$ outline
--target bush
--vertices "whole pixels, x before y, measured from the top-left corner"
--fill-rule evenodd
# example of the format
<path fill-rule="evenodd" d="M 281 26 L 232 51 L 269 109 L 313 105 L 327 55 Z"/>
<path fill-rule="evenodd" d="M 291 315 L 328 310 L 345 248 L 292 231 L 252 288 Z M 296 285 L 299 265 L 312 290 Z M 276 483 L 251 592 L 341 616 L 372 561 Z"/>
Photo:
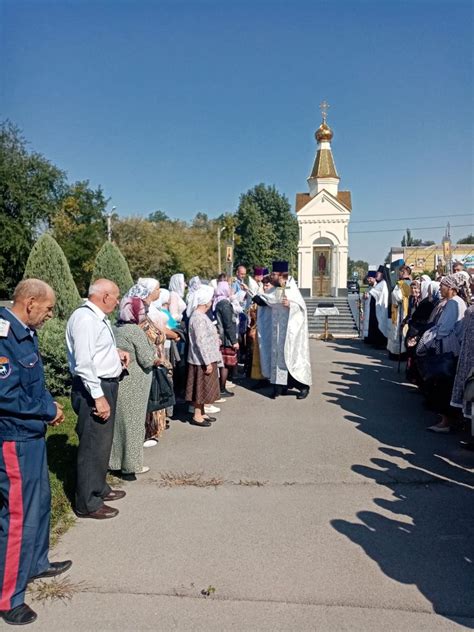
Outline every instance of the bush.
<path fill-rule="evenodd" d="M 98 279 L 103 278 L 111 280 L 119 287 L 121 296 L 127 292 L 133 284 L 133 280 L 126 260 L 117 246 L 111 242 L 105 242 L 97 255 L 95 262 L 91 280 L 91 284 Z"/>
<path fill-rule="evenodd" d="M 52 495 L 51 510 L 51 533 L 52 545 L 74 522 L 74 517 L 72 509 L 76 479 L 75 475 L 78 439 L 75 429 L 76 425 L 76 416 L 72 409 L 69 398 L 63 397 L 58 400 L 64 407 L 65 421 L 58 426 L 48 428 L 46 440 L 47 444 L 49 475 Z"/>
<path fill-rule="evenodd" d="M 43 234 L 34 245 L 27 260 L 23 278 L 38 278 L 49 284 L 56 293 L 56 315 L 61 319 L 67 319 L 75 308 L 81 304 L 81 299 L 70 271 L 65 255 L 55 239 L 48 234 Z"/>
<path fill-rule="evenodd" d="M 46 386 L 54 396 L 64 395 L 68 394 L 72 379 L 68 367 L 65 340 L 66 321 L 57 318 L 53 318 L 45 323 L 38 333 L 40 350 L 44 365 L 45 372 Z"/>

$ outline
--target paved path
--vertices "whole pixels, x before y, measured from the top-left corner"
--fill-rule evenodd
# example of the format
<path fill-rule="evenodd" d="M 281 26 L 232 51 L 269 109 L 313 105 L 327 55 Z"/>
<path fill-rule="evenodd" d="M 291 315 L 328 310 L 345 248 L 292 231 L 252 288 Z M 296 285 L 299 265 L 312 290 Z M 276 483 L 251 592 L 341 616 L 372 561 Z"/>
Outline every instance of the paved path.
<path fill-rule="evenodd" d="M 236 387 L 236 397 L 223 404 L 219 420 L 211 429 L 200 429 L 175 421 L 158 447 L 145 451 L 151 471 L 134 483 L 126 483 L 127 497 L 119 503 L 120 517 L 106 522 L 78 521 L 54 551 L 53 559 L 73 558 L 74 564 L 70 581 L 85 582 L 67 605 L 56 603 L 39 606 L 36 630 L 60 631 L 79 630 L 307 631 L 445 631 L 474 629 L 474 456 L 458 450 L 456 437 L 431 435 L 423 429 L 433 421 L 412 387 L 402 384 L 393 362 L 353 341 L 326 344 L 311 340 L 315 385 L 308 399 L 298 403 L 292 396 L 273 401 L 260 393 Z M 216 487 L 161 487 L 161 473 L 187 473 L 224 482 Z M 216 591 L 206 598 L 199 593 L 211 585 Z"/>

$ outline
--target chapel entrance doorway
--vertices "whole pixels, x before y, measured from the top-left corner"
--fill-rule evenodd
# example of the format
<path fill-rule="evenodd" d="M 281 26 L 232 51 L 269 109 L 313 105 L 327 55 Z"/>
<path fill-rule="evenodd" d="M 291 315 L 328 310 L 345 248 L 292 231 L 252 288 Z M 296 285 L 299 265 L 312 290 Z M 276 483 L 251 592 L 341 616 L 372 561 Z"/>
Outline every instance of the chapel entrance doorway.
<path fill-rule="evenodd" d="M 331 263 L 332 247 L 328 245 L 315 245 L 313 248 L 313 273 L 312 296 L 330 296 L 331 292 Z"/>

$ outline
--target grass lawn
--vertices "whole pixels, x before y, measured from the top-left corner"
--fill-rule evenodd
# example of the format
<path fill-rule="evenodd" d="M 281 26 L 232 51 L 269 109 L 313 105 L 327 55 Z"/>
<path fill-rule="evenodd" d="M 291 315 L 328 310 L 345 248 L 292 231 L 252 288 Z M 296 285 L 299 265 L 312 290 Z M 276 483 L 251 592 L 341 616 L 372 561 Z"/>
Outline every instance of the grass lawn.
<path fill-rule="evenodd" d="M 57 427 L 49 427 L 46 438 L 52 497 L 51 520 L 51 537 L 52 545 L 74 523 L 75 517 L 72 511 L 72 503 L 74 495 L 75 481 L 75 469 L 78 439 L 75 431 L 76 415 L 72 409 L 69 397 L 60 397 L 56 400 L 64 405 L 65 421 Z"/>

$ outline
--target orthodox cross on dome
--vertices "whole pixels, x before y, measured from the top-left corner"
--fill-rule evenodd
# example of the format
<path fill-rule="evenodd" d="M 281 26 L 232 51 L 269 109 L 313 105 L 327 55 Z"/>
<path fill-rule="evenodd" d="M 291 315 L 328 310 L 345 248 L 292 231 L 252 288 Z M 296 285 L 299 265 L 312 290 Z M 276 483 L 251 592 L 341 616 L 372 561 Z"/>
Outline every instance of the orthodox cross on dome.
<path fill-rule="evenodd" d="M 327 120 L 327 110 L 328 110 L 330 106 L 328 102 L 325 100 L 323 100 L 320 105 L 321 113 L 322 111 L 323 124 L 326 124 Z"/>

